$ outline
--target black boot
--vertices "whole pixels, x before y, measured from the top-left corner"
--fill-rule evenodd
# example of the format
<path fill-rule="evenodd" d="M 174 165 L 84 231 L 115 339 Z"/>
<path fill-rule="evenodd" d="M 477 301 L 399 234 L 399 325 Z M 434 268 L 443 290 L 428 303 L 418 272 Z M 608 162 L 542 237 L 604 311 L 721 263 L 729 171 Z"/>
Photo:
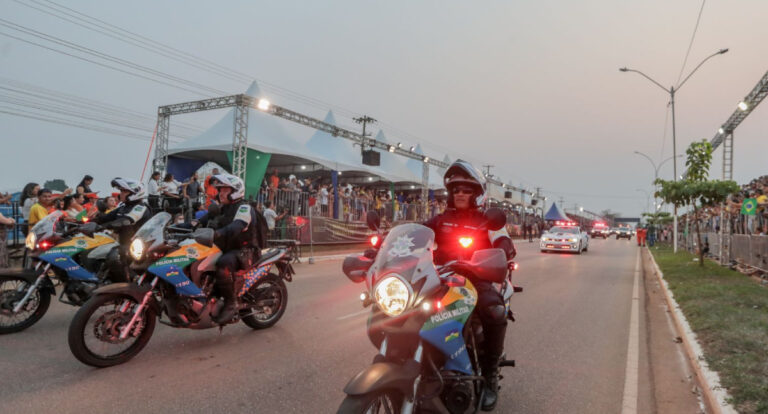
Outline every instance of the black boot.
<path fill-rule="evenodd" d="M 225 278 L 221 278 L 217 281 L 216 286 L 217 290 L 224 300 L 224 305 L 214 319 L 215 322 L 221 325 L 229 323 L 234 317 L 236 313 L 236 301 L 234 291 L 234 284 L 231 276 Z"/>
<path fill-rule="evenodd" d="M 495 407 L 498 401 L 499 381 L 499 373 L 498 364 L 499 358 L 495 357 L 483 362 L 481 369 L 482 369 L 482 374 L 485 379 L 483 398 L 481 408 L 484 411 L 492 411 Z"/>

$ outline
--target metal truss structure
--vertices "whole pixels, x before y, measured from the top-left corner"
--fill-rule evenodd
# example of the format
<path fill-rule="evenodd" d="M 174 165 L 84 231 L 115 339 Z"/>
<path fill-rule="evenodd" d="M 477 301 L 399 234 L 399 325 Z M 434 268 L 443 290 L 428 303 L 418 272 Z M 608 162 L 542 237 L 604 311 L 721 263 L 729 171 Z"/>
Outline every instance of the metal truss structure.
<path fill-rule="evenodd" d="M 747 116 L 761 103 L 768 93 L 768 72 L 766 72 L 757 84 L 743 100 L 729 118 L 719 129 L 710 142 L 714 150 L 722 144 L 723 148 L 722 180 L 733 180 L 733 147 L 734 131 Z M 721 206 L 720 225 L 720 262 L 723 266 L 730 264 L 730 237 L 725 236 L 730 232 L 730 220 L 725 215 L 724 210 L 724 206 Z"/>
<path fill-rule="evenodd" d="M 746 117 L 761 103 L 768 93 L 768 72 L 766 72 L 757 84 L 743 100 L 739 108 L 736 109 L 728 119 L 721 127 L 716 134 L 710 141 L 714 150 L 722 144 L 724 145 L 723 166 L 723 179 L 728 180 L 732 179 L 733 173 L 733 160 L 732 156 L 733 144 L 733 132 Z M 742 104 L 747 106 L 742 108 Z"/>
<path fill-rule="evenodd" d="M 335 137 L 347 139 L 364 148 L 375 148 L 422 162 L 422 199 L 427 199 L 428 193 L 429 164 L 444 169 L 448 167 L 448 163 L 393 145 L 384 143 L 363 135 L 325 122 L 274 104 L 264 104 L 261 108 L 259 104 L 260 100 L 245 94 L 227 96 L 162 106 L 158 108 L 158 126 L 154 164 L 155 171 L 166 172 L 169 143 L 170 117 L 174 115 L 233 107 L 235 107 L 233 142 L 232 173 L 245 180 L 247 150 L 248 109 L 252 108 L 314 129 L 326 132 Z M 527 190 L 504 183 L 490 176 L 487 181 L 504 189 L 520 192 L 523 196 L 527 194 L 535 198 L 542 197 Z"/>

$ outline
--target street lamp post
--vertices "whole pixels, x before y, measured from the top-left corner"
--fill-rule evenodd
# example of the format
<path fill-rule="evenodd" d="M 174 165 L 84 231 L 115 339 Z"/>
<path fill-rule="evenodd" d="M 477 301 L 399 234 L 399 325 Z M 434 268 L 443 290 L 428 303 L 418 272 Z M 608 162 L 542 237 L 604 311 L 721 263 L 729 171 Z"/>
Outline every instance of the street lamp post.
<path fill-rule="evenodd" d="M 640 155 L 644 157 L 651 163 L 654 170 L 654 188 L 656 188 L 655 182 L 658 178 L 658 174 L 661 168 L 667 161 L 671 160 L 676 157 L 670 157 L 664 160 L 657 166 L 653 159 L 647 155 L 639 151 L 634 151 L 635 154 Z M 655 190 L 654 193 L 654 205 L 657 205 L 656 199 Z M 677 158 L 681 158 L 683 155 L 677 155 Z"/>
<path fill-rule="evenodd" d="M 683 80 L 677 87 L 672 86 L 668 89 L 647 75 L 640 71 L 624 67 L 619 69 L 622 72 L 634 72 L 639 74 L 647 79 L 659 87 L 670 95 L 670 102 L 672 115 L 673 145 L 673 180 L 677 182 L 677 164 L 676 160 L 677 156 L 676 149 L 676 129 L 675 106 L 675 94 L 696 71 L 708 60 L 715 56 L 726 53 L 729 49 L 721 49 L 717 52 L 703 59 Z M 674 206 L 673 240 L 674 246 L 673 248 L 675 253 L 677 252 L 678 230 L 677 206 Z"/>
<path fill-rule="evenodd" d="M 650 199 L 650 195 L 646 190 L 642 189 L 636 189 L 636 191 L 638 191 L 643 192 L 646 196 L 646 213 L 650 213 L 649 209 Z M 654 199 L 654 201 L 654 207 L 656 204 Z"/>

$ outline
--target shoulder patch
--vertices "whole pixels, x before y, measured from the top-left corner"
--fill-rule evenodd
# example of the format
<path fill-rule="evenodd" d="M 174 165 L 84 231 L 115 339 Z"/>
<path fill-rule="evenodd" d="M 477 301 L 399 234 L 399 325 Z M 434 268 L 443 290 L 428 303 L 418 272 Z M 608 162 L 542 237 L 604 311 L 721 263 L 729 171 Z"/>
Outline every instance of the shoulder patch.
<path fill-rule="evenodd" d="M 490 240 L 492 244 L 496 242 L 499 239 L 505 237 L 509 238 L 509 235 L 505 227 L 495 231 L 488 231 L 488 235 Z"/>
<path fill-rule="evenodd" d="M 143 216 L 146 210 L 146 207 L 142 205 L 136 205 L 127 215 L 134 223 L 138 222 Z"/>
<path fill-rule="evenodd" d="M 245 204 L 239 207 L 235 215 L 233 220 L 239 220 L 244 221 L 247 225 L 251 224 L 252 217 L 251 212 L 251 205 Z"/>

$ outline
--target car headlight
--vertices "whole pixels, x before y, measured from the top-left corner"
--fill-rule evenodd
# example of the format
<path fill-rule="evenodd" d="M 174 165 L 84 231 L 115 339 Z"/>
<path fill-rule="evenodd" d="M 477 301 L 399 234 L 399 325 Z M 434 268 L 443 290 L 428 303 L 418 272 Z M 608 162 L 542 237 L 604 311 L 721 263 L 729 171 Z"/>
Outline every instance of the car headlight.
<path fill-rule="evenodd" d="M 570 238 L 569 241 L 572 242 L 576 242 L 579 240 L 576 238 Z"/>
<path fill-rule="evenodd" d="M 550 241 L 552 240 L 548 237 L 543 237 L 543 239 L 541 240 L 546 241 Z"/>
<path fill-rule="evenodd" d="M 374 290 L 374 294 L 375 300 L 381 310 L 386 314 L 390 316 L 397 316 L 403 313 L 407 307 L 410 299 L 410 289 L 406 283 L 399 277 L 395 276 L 387 276 L 378 283 Z"/>
<path fill-rule="evenodd" d="M 140 239 L 134 239 L 131 243 L 129 249 L 130 254 L 133 259 L 137 261 L 141 260 L 145 249 L 144 242 Z"/>
<path fill-rule="evenodd" d="M 30 250 L 35 250 L 37 238 L 34 232 L 29 232 L 26 237 L 25 244 L 26 248 Z"/>

